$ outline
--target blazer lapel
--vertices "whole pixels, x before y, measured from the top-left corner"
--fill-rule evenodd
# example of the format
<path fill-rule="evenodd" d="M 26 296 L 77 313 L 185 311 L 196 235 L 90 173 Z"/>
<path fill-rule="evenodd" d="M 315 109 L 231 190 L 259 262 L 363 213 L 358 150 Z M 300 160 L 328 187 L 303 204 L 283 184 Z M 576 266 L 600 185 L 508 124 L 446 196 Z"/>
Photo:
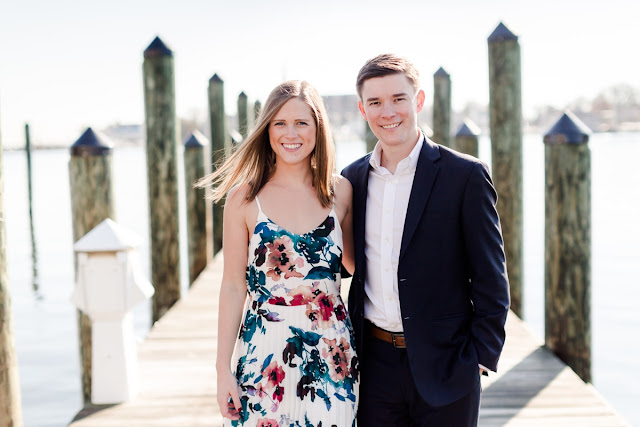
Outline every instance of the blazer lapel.
<path fill-rule="evenodd" d="M 425 137 L 425 141 L 420 152 L 410 196 L 402 237 L 399 259 L 403 259 L 402 258 L 421 218 L 427 202 L 430 196 L 431 190 L 440 167 L 435 163 L 440 157 L 438 146 L 429 139 Z"/>

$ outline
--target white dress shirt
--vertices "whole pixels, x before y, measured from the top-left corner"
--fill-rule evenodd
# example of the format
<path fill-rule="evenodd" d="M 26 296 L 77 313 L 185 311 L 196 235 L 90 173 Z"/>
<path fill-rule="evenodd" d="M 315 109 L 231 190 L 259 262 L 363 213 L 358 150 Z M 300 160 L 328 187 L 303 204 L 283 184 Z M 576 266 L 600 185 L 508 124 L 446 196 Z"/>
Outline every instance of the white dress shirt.
<path fill-rule="evenodd" d="M 369 160 L 372 168 L 369 172 L 365 220 L 365 253 L 367 269 L 365 284 L 364 316 L 382 329 L 394 332 L 403 332 L 398 289 L 397 269 L 406 214 L 420 151 L 425 138 L 421 133 L 410 155 L 399 162 L 393 174 L 380 164 L 382 149 L 378 141 Z"/>

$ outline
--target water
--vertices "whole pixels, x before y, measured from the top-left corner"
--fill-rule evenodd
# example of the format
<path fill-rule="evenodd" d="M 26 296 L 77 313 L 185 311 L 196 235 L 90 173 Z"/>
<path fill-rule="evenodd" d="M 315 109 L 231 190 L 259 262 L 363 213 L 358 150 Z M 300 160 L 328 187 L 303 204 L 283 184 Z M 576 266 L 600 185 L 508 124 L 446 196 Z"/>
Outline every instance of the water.
<path fill-rule="evenodd" d="M 34 263 L 29 225 L 25 152 L 4 152 L 5 210 L 8 264 L 25 427 L 65 426 L 82 407 L 75 307 L 68 301 L 73 288 L 73 257 L 68 175 L 68 150 L 41 150 L 33 153 L 34 226 L 37 249 Z M 634 425 L 640 425 L 640 364 L 636 355 L 640 353 L 640 341 L 636 338 L 640 323 L 636 308 L 640 295 L 637 279 L 640 275 L 640 227 L 636 221 L 640 216 L 640 187 L 634 162 L 640 155 L 640 133 L 592 135 L 590 144 L 592 152 L 592 290 L 593 382 L 598 391 L 624 416 Z M 532 332 L 541 338 L 544 333 L 544 148 L 539 135 L 527 135 L 524 140 L 524 316 Z M 143 240 L 140 250 L 144 271 L 149 270 L 148 216 L 145 154 L 141 147 L 115 149 L 113 162 L 117 220 L 121 225 L 137 232 Z M 346 143 L 337 147 L 339 169 L 365 152 L 363 143 Z M 143 303 L 134 312 L 136 335 L 141 340 L 149 330 L 151 317 L 149 303 Z M 490 163 L 489 139 L 480 138 L 480 157 Z M 182 239 L 182 281 L 186 288 L 186 244 Z M 181 230 L 184 237 L 185 224 L 181 216 Z M 183 184 L 179 184 L 182 198 Z"/>

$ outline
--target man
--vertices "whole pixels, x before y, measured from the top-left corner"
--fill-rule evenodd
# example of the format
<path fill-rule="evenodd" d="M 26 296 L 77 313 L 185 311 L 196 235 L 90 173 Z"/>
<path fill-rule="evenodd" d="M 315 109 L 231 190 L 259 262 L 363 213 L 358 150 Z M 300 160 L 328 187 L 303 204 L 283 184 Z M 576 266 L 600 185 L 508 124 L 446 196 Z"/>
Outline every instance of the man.
<path fill-rule="evenodd" d="M 409 61 L 386 53 L 370 60 L 360 70 L 357 81 L 360 111 L 379 141 L 373 152 L 349 165 L 342 173 L 353 185 L 354 242 L 356 267 L 349 295 L 349 310 L 354 327 L 361 366 L 360 400 L 358 414 L 358 427 L 381 426 L 477 426 L 480 397 L 480 375 L 485 370 L 495 371 L 504 341 L 504 326 L 509 306 L 508 280 L 500 225 L 496 207 L 497 197 L 487 166 L 477 159 L 438 145 L 426 138 L 417 125 L 417 116 L 424 104 L 426 94 L 419 89 L 418 72 Z"/>

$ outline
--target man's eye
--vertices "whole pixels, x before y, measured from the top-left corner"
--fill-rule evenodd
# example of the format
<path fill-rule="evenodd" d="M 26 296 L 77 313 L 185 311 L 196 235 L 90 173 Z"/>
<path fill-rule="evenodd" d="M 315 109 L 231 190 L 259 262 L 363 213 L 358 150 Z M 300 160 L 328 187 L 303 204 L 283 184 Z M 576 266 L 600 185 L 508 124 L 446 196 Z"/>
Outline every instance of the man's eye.
<path fill-rule="evenodd" d="M 377 101 L 374 101 L 369 104 L 371 106 L 375 106 L 381 104 Z"/>
<path fill-rule="evenodd" d="M 406 100 L 406 98 L 404 97 L 399 97 L 401 98 L 396 98 L 396 100 L 397 102 Z"/>

